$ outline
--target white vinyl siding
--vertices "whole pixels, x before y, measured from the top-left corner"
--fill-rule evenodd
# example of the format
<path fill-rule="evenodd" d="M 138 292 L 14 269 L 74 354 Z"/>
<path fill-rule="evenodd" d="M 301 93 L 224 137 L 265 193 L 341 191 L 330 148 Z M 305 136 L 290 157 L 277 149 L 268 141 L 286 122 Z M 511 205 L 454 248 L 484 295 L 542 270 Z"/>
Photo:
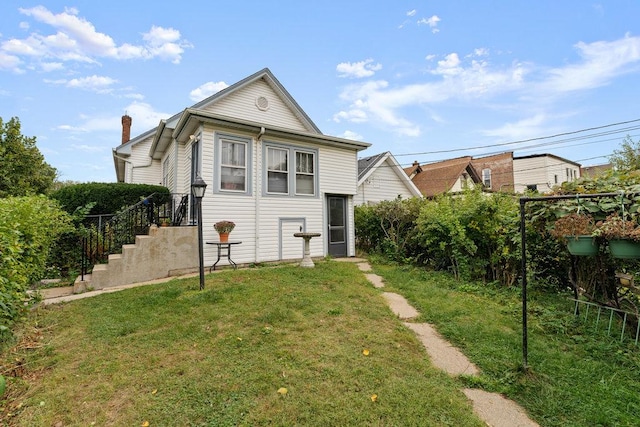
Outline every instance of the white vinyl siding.
<path fill-rule="evenodd" d="M 264 80 L 259 80 L 248 86 L 233 93 L 233 97 L 227 97 L 220 99 L 212 105 L 204 107 L 203 110 L 213 113 L 261 123 L 266 123 L 272 126 L 280 127 L 294 130 L 310 132 L 313 129 L 307 129 L 280 97 Z M 262 110 L 257 107 L 256 100 L 260 97 L 264 97 L 268 102 L 268 110 Z"/>
<path fill-rule="evenodd" d="M 343 150 L 333 147 L 322 147 L 318 154 L 318 163 L 319 171 L 318 175 L 320 194 L 326 193 L 348 195 L 355 195 L 357 192 L 357 151 Z"/>
<path fill-rule="evenodd" d="M 130 166 L 126 168 L 126 174 L 124 182 L 137 184 L 146 183 L 156 185 L 162 184 L 162 163 L 158 160 L 153 161 L 149 155 L 149 151 L 153 138 L 153 134 L 133 146 L 131 152 L 131 156 L 127 159 Z"/>
<path fill-rule="evenodd" d="M 410 198 L 415 195 L 407 188 L 402 178 L 397 175 L 395 167 L 386 160 L 377 167 L 358 187 L 358 193 L 354 200 L 356 205 L 377 203 L 386 200 L 393 200 L 399 197 L 403 199 Z M 404 174 L 404 170 L 400 170 L 400 173 Z"/>

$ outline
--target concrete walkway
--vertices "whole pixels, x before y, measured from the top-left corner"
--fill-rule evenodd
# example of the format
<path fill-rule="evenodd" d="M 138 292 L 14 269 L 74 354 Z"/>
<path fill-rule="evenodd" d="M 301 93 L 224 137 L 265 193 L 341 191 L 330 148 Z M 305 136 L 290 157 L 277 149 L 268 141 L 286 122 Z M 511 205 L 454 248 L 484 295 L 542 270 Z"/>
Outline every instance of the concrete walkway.
<path fill-rule="evenodd" d="M 539 427 L 539 425 L 531 420 L 520 406 L 497 393 L 490 393 L 482 390 L 472 389 L 463 389 L 462 391 L 472 403 L 474 413 L 490 427 Z M 428 353 L 433 365 L 453 376 L 464 375 L 479 375 L 480 371 L 466 356 L 442 337 L 431 324 L 403 322 L 406 327 L 414 331 Z M 402 320 L 409 320 L 419 316 L 419 312 L 407 302 L 405 298 L 398 294 L 383 291 L 382 295 L 387 302 L 392 312 Z M 358 258 L 345 258 L 337 261 L 354 262 L 373 286 L 377 288 L 384 288 L 384 282 L 381 277 L 371 273 L 371 268 L 366 260 Z"/>
<path fill-rule="evenodd" d="M 539 425 L 531 420 L 520 406 L 498 394 L 475 389 L 463 389 L 464 394 L 471 400 L 474 413 L 490 427 L 539 427 Z M 414 331 L 426 350 L 433 364 L 440 369 L 452 376 L 465 375 L 480 375 L 479 369 L 467 359 L 465 355 L 441 337 L 433 326 L 427 323 L 420 323 L 402 322 L 406 327 Z M 156 280 L 77 294 L 73 294 L 73 286 L 39 290 L 43 298 L 42 304 L 53 304 L 67 302 L 136 287 L 166 282 L 177 278 L 194 277 L 199 273 L 193 273 L 185 276 L 164 278 Z M 407 302 L 402 295 L 383 291 L 382 295 L 393 313 L 403 320 L 410 320 L 419 316 L 419 312 Z M 372 285 L 377 288 L 384 288 L 383 278 L 371 272 L 371 267 L 365 259 L 357 258 L 342 258 L 335 261 L 354 262 Z"/>

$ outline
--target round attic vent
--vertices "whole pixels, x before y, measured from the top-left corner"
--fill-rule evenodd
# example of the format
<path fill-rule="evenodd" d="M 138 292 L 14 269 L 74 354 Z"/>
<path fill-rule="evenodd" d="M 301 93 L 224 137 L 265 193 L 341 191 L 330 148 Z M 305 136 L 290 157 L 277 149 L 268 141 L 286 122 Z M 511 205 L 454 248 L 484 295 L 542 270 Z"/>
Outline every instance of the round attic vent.
<path fill-rule="evenodd" d="M 263 96 L 259 96 L 256 100 L 256 104 L 257 108 L 263 111 L 269 110 L 268 109 L 269 107 L 269 103 L 267 98 Z"/>

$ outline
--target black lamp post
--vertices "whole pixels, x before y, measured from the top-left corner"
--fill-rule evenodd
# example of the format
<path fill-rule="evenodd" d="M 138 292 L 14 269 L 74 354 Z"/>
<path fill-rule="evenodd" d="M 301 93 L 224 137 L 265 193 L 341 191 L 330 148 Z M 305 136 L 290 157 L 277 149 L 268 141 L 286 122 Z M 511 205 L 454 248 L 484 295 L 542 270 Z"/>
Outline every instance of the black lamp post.
<path fill-rule="evenodd" d="M 191 185 L 192 193 L 196 199 L 197 213 L 198 240 L 199 260 L 200 291 L 204 289 L 204 271 L 203 248 L 202 216 L 202 199 L 204 196 L 207 185 L 202 178 L 198 175 Z"/>

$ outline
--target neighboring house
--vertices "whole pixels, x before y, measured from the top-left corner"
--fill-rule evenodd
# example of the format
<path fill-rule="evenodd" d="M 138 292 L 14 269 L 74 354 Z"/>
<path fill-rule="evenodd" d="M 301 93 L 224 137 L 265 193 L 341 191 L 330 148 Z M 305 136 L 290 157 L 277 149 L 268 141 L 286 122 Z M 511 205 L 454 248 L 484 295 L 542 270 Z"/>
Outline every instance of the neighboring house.
<path fill-rule="evenodd" d="M 425 197 L 432 197 L 436 195 L 448 192 L 460 192 L 468 186 L 481 183 L 481 177 L 473 167 L 471 155 L 463 157 L 422 165 L 415 161 L 411 167 L 403 169 L 411 180 Z"/>
<path fill-rule="evenodd" d="M 478 174 L 485 189 L 493 191 L 514 192 L 514 173 L 513 169 L 514 165 L 512 152 L 506 152 L 500 154 L 471 159 L 471 163 Z"/>
<path fill-rule="evenodd" d="M 572 181 L 580 178 L 580 164 L 552 154 L 537 154 L 528 156 L 514 157 L 513 161 L 514 181 L 514 189 L 516 193 L 521 193 L 527 190 L 537 191 L 543 193 L 550 191 L 553 187 L 567 181 Z"/>
<path fill-rule="evenodd" d="M 389 152 L 385 152 L 358 160 L 358 173 L 357 194 L 354 200 L 355 205 L 376 203 L 385 200 L 392 200 L 398 198 L 406 199 L 416 196 L 420 197 L 421 193 L 404 171 L 393 155 Z"/>
<path fill-rule="evenodd" d="M 611 163 L 597 165 L 589 166 L 585 166 L 581 167 L 580 173 L 580 177 L 589 178 L 594 178 L 603 174 L 608 171 L 612 169 L 613 167 Z"/>
<path fill-rule="evenodd" d="M 266 68 L 161 122 L 157 127 L 129 140 L 130 118 L 123 118 L 123 143 L 112 152 L 118 182 L 161 184 L 177 194 L 189 194 L 191 184 L 199 174 L 208 185 L 202 202 L 204 241 L 218 240 L 212 224 L 221 220 L 231 220 L 237 223 L 230 240 L 239 240 L 243 243 L 234 247 L 233 260 L 239 263 L 249 263 L 296 259 L 303 258 L 303 240 L 292 235 L 298 231 L 320 232 L 322 237 L 311 239 L 311 256 L 355 256 L 353 209 L 358 180 L 357 162 L 358 152 L 367 148 L 371 144 L 324 135 L 269 70 Z M 211 265 L 215 259 L 215 246 L 205 244 L 205 264 Z"/>

